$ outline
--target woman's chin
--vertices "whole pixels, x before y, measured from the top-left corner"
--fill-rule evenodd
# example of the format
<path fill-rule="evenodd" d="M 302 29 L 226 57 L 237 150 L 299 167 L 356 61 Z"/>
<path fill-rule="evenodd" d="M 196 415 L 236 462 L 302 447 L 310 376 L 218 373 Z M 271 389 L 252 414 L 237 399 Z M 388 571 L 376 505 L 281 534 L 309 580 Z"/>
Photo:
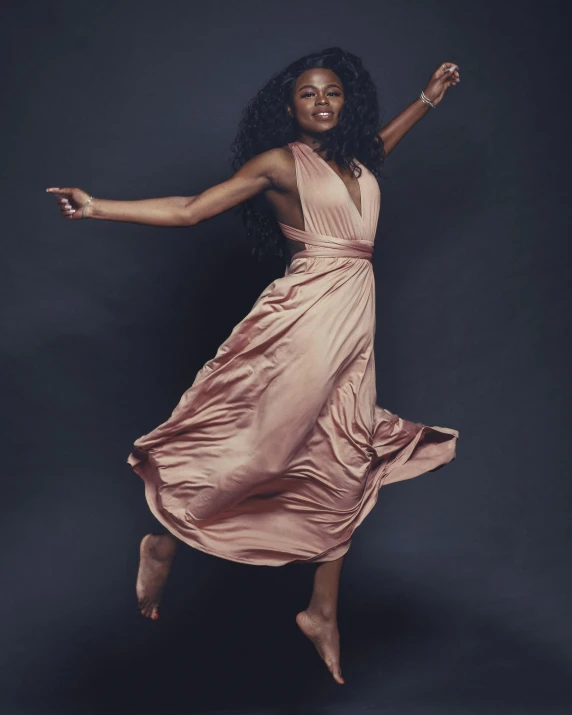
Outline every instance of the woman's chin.
<path fill-rule="evenodd" d="M 317 136 L 325 133 L 329 131 L 334 128 L 337 124 L 337 122 L 330 122 L 326 123 L 322 121 L 320 124 L 316 123 L 310 128 L 310 127 L 303 129 L 304 132 L 312 136 L 313 135 Z"/>

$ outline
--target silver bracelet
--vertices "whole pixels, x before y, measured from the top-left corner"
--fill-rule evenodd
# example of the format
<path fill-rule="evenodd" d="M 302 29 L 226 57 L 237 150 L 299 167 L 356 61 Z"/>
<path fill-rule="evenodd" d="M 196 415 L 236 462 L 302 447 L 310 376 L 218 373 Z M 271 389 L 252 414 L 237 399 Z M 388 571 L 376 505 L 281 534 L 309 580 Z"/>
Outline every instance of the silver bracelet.
<path fill-rule="evenodd" d="M 88 200 L 86 202 L 83 207 L 82 212 L 82 219 L 86 218 L 85 217 L 85 211 L 87 207 L 90 203 L 94 197 L 93 196 L 89 196 Z"/>
<path fill-rule="evenodd" d="M 436 105 L 426 96 L 423 90 L 422 90 L 420 95 L 419 98 L 426 104 L 432 108 L 435 108 Z"/>

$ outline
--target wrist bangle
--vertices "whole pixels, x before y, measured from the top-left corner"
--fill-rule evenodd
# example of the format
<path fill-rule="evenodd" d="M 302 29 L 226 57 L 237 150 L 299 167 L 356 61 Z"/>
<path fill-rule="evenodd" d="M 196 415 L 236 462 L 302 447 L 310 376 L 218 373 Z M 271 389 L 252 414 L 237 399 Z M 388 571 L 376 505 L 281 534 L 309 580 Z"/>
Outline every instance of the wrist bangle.
<path fill-rule="evenodd" d="M 93 199 L 94 198 L 93 196 L 89 196 L 88 200 L 87 200 L 82 209 L 82 219 L 86 218 L 85 217 L 85 212 L 87 207 Z"/>
<path fill-rule="evenodd" d="M 435 108 L 436 105 L 426 96 L 423 90 L 422 90 L 420 95 L 419 96 L 420 99 L 426 104 L 432 108 Z"/>

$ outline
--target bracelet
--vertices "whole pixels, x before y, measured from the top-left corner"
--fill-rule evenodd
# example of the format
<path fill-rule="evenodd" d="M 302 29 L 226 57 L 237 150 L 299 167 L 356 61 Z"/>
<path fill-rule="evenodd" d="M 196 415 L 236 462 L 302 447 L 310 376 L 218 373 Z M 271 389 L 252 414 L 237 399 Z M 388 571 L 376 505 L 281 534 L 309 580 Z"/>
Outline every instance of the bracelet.
<path fill-rule="evenodd" d="M 432 108 L 435 108 L 436 105 L 426 96 L 423 90 L 422 90 L 420 95 L 419 96 L 420 99 L 426 104 Z"/>
<path fill-rule="evenodd" d="M 88 200 L 87 200 L 82 209 L 82 219 L 86 218 L 85 217 L 85 211 L 87 207 L 90 203 L 94 197 L 93 196 L 89 196 Z"/>

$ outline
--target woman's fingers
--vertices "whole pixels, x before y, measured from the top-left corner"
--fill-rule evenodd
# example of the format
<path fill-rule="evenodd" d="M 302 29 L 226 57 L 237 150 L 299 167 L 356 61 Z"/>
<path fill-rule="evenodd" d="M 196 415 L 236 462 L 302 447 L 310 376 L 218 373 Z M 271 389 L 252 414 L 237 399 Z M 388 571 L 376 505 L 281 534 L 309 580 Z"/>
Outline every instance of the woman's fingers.
<path fill-rule="evenodd" d="M 79 205 L 77 201 L 73 199 L 73 195 L 77 190 L 73 188 L 65 187 L 51 187 L 46 188 L 46 192 L 55 195 L 58 206 L 62 215 L 68 218 L 77 218 L 76 214 Z"/>
<path fill-rule="evenodd" d="M 59 204 L 60 208 L 67 208 L 72 206 L 72 202 L 68 198 L 64 197 L 56 199 L 58 204 Z"/>
<path fill-rule="evenodd" d="M 58 194 L 65 196 L 71 196 L 73 192 L 73 188 L 69 188 L 65 187 L 64 188 L 56 187 L 52 187 L 50 188 L 46 188 L 46 192 Z"/>
<path fill-rule="evenodd" d="M 445 62 L 440 65 L 440 67 L 436 70 L 435 77 L 442 80 L 447 81 L 452 77 L 458 78 L 458 67 L 455 63 L 449 62 Z"/>
<path fill-rule="evenodd" d="M 45 190 L 47 193 L 56 195 L 56 201 L 60 211 L 63 216 L 71 218 L 76 211 L 76 207 L 72 205 L 71 198 L 74 190 L 67 187 L 61 188 L 57 186 L 53 186 Z"/>
<path fill-rule="evenodd" d="M 60 207 L 61 213 L 65 216 L 71 216 L 75 213 L 76 209 L 74 209 L 71 205 L 67 204 L 65 204 Z"/>
<path fill-rule="evenodd" d="M 457 64 L 450 62 L 445 62 L 443 63 L 442 63 L 439 69 L 440 74 L 447 73 L 445 72 L 450 72 L 454 69 L 452 68 L 457 68 Z"/>
<path fill-rule="evenodd" d="M 460 82 L 460 77 L 458 69 L 458 66 L 453 63 L 443 63 L 437 71 L 436 75 L 439 80 L 446 86 L 451 86 Z"/>

